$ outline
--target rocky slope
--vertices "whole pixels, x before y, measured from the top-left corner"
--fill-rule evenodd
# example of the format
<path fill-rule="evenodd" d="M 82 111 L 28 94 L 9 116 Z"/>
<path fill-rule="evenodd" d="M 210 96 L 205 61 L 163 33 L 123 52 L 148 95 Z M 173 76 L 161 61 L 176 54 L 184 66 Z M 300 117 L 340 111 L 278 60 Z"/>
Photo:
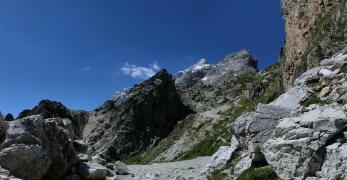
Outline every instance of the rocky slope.
<path fill-rule="evenodd" d="M 167 137 L 174 128 L 179 120 L 181 120 L 191 113 L 191 112 L 182 102 L 176 90 L 173 77 L 164 69 L 151 78 L 129 90 L 123 95 L 106 102 L 103 106 L 90 113 L 89 119 L 83 133 L 83 138 L 89 146 L 89 153 L 101 155 L 108 160 L 113 160 L 124 159 L 142 152 L 155 145 L 162 139 Z"/>
<path fill-rule="evenodd" d="M 284 85 L 287 89 L 292 86 L 294 81 L 299 75 L 307 70 L 319 65 L 320 60 L 330 57 L 342 49 L 347 43 L 347 0 L 282 0 L 282 12 L 285 19 L 286 31 L 286 44 L 283 53 L 283 79 Z"/>
<path fill-rule="evenodd" d="M 216 64 L 208 64 L 206 60 L 202 60 L 185 70 L 178 73 L 176 81 L 176 85 L 185 104 L 186 104 L 197 112 L 205 111 L 234 101 L 241 93 L 236 91 L 231 92 L 233 86 L 241 84 L 239 79 L 245 79 L 253 76 L 257 71 L 257 60 L 246 50 L 239 50 L 241 51 L 226 56 L 223 60 Z"/>
<path fill-rule="evenodd" d="M 237 138 L 240 143 L 241 159 L 230 171 L 230 176 L 235 177 L 240 175 L 248 169 L 254 167 L 260 167 L 270 165 L 278 176 L 282 179 L 345 179 L 347 176 L 344 163 L 347 157 L 343 152 L 346 145 L 347 123 L 347 110 L 345 105 L 346 97 L 347 72 L 345 68 L 347 64 L 347 52 L 343 51 L 328 59 L 322 60 L 319 66 L 309 70 L 302 74 L 295 82 L 293 87 L 274 101 L 266 105 L 262 103 L 258 105 L 256 111 L 244 114 L 235 120 L 230 126 L 233 133 Z"/>
<path fill-rule="evenodd" d="M 201 156 L 210 156 L 219 149 L 220 146 L 226 145 L 230 145 L 230 133 L 226 125 L 248 108 L 250 110 L 255 106 L 256 102 L 269 102 L 281 92 L 281 86 L 280 70 L 278 65 L 269 68 L 265 71 L 257 73 L 256 61 L 249 52 L 245 50 L 240 51 L 228 56 L 220 62 L 214 65 L 205 63 L 207 61 L 200 61 L 194 65 L 179 73 L 179 78 L 175 81 L 178 89 L 184 103 L 196 112 L 181 120 L 169 136 L 161 141 L 158 145 L 139 155 L 129 159 L 128 163 L 144 163 L 169 161 L 190 159 Z M 215 78 L 219 80 L 206 83 L 204 80 L 208 78 L 212 79 Z M 223 74 L 222 70 L 216 71 L 216 67 L 223 68 Z M 232 68 L 234 63 L 236 68 Z"/>

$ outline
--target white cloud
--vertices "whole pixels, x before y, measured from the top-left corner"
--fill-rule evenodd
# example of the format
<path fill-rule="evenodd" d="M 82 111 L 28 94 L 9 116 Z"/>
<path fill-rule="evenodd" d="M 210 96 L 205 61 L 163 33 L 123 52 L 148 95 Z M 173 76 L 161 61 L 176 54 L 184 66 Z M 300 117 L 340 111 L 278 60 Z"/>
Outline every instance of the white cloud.
<path fill-rule="evenodd" d="M 84 71 L 87 71 L 85 72 L 91 71 L 91 67 L 88 66 L 81 69 Z"/>
<path fill-rule="evenodd" d="M 132 77 L 133 78 L 137 78 L 146 79 L 153 76 L 157 72 L 160 70 L 160 67 L 156 61 L 155 62 L 151 64 L 147 67 L 144 67 L 131 64 L 127 63 L 121 68 L 121 70 L 124 75 L 128 75 Z"/>

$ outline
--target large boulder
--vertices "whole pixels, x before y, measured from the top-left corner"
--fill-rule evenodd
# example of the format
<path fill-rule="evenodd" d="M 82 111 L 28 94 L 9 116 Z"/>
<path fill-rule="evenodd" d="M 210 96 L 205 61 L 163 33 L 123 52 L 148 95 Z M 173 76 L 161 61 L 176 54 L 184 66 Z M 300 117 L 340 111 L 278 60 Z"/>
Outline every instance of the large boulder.
<path fill-rule="evenodd" d="M 328 106 L 318 106 L 311 110 L 297 117 L 283 118 L 274 130 L 273 136 L 262 146 L 262 150 L 268 163 L 273 167 L 278 176 L 284 179 L 295 179 L 297 178 L 302 179 L 309 176 L 315 176 L 315 173 L 320 170 L 322 163 L 323 165 L 325 148 L 329 142 L 346 128 L 347 120 L 346 113 L 340 108 L 327 105 Z M 334 153 L 330 149 L 330 154 Z"/>
<path fill-rule="evenodd" d="M 77 166 L 77 171 L 80 176 L 85 179 L 92 180 L 101 180 L 106 179 L 107 173 L 108 173 L 108 169 L 105 167 L 99 164 L 93 163 L 79 163 L 78 168 Z"/>
<path fill-rule="evenodd" d="M 7 169 L 16 176 L 26 179 L 33 179 L 38 180 L 45 176 L 49 169 L 52 162 L 48 156 L 46 151 L 38 145 L 13 144 L 9 147 L 5 148 L 0 151 L 0 161 L 1 166 Z"/>
<path fill-rule="evenodd" d="M 176 90 L 173 78 L 166 70 L 162 70 L 154 76 L 140 84 L 134 86 L 133 88 L 126 91 L 127 95 L 122 95 L 122 98 L 114 98 L 108 101 L 101 107 L 90 113 L 89 120 L 84 130 L 83 136 L 89 145 L 88 152 L 93 155 L 100 154 L 105 160 L 117 160 L 127 158 L 132 155 L 145 151 L 150 147 L 156 144 L 162 139 L 168 136 L 174 128 L 179 120 L 181 120 L 191 113 L 191 112 L 182 102 Z"/>
<path fill-rule="evenodd" d="M 22 119 L 14 121 L 8 123 L 8 128 L 5 141 L 0 146 L 0 166 L 8 170 L 17 177 L 28 179 L 60 179 L 66 176 L 79 160 L 76 155 L 72 144 L 69 139 L 64 123 L 58 123 L 63 120 L 60 118 L 44 119 L 40 114 Z"/>
<path fill-rule="evenodd" d="M 287 108 L 271 105 L 259 104 L 254 112 L 246 113 L 241 116 L 234 121 L 230 126 L 231 131 L 238 139 L 242 148 L 250 150 L 250 153 L 258 153 L 262 144 L 271 136 L 273 130 L 278 124 L 280 119 L 286 117 L 290 117 L 292 114 L 291 110 Z"/>
<path fill-rule="evenodd" d="M 114 165 L 113 168 L 116 174 L 121 175 L 126 175 L 130 174 L 130 169 L 122 162 L 121 161 L 117 161 Z"/>
<path fill-rule="evenodd" d="M 326 147 L 326 154 L 324 163 L 322 166 L 321 171 L 317 173 L 319 178 L 324 179 L 346 179 L 347 177 L 347 163 L 346 165 L 347 159 L 347 143 L 344 143 L 338 142 L 333 144 Z"/>
<path fill-rule="evenodd" d="M 233 154 L 235 153 L 239 146 L 239 143 L 235 136 L 233 137 L 231 141 L 231 146 L 224 146 L 220 147 L 218 151 L 212 156 L 210 160 L 201 172 L 201 176 L 208 177 L 214 172 L 221 169 L 225 168 L 225 167 L 230 160 Z"/>

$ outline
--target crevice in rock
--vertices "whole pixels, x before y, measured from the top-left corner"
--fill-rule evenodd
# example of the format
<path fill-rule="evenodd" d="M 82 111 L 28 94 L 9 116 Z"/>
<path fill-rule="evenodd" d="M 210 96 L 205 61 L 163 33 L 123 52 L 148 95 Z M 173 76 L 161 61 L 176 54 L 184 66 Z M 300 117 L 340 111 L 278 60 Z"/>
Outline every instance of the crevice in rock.
<path fill-rule="evenodd" d="M 321 171 L 326 158 L 327 150 L 326 152 L 326 147 L 335 143 L 340 139 L 344 142 L 341 143 L 345 143 L 346 142 L 346 138 L 344 136 L 343 132 L 345 132 L 347 131 L 347 127 L 345 124 L 345 127 L 340 130 L 330 137 L 326 143 L 326 144 L 321 147 L 316 153 L 320 158 L 321 156 L 320 167 L 318 170 L 319 171 Z M 312 174 L 311 178 L 312 177 L 316 177 L 316 174 Z"/>

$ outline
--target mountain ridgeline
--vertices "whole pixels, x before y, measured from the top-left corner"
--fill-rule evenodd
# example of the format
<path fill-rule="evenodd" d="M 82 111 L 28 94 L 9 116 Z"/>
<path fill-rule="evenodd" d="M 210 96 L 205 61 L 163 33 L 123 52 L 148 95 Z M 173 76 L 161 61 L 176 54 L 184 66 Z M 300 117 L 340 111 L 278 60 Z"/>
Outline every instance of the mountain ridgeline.
<path fill-rule="evenodd" d="M 226 56 L 223 60 L 215 64 L 210 64 L 204 59 L 173 76 L 163 69 L 152 77 L 130 88 L 115 93 L 99 107 L 89 112 L 70 110 L 60 102 L 44 100 L 32 109 L 24 110 L 15 120 L 10 114 L 4 118 L 0 113 L 0 179 L 69 179 L 73 180 L 86 179 L 273 179 L 346 179 L 347 143 L 347 26 L 347 0 L 282 0 L 282 12 L 286 22 L 286 46 L 281 50 L 278 62 L 261 71 L 257 67 L 258 60 L 247 50 L 241 50 Z"/>

